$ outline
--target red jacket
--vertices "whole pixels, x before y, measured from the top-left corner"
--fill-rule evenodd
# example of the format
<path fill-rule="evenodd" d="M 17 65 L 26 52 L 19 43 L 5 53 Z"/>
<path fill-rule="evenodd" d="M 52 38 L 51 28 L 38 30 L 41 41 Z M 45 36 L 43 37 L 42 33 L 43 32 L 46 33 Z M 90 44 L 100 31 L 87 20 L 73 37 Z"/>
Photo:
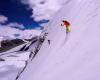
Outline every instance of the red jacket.
<path fill-rule="evenodd" d="M 67 21 L 63 21 L 63 22 L 65 26 L 65 27 L 69 27 L 70 25 L 71 24 Z"/>

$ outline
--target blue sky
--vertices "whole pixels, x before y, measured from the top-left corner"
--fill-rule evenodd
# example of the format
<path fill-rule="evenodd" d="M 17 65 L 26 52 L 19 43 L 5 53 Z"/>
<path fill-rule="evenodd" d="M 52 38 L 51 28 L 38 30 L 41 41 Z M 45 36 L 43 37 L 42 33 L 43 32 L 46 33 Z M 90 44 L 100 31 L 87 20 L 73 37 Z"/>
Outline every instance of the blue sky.
<path fill-rule="evenodd" d="M 4 16 L 8 17 L 8 23 L 12 22 L 16 22 L 20 24 L 23 24 L 25 28 L 29 29 L 34 28 L 38 27 L 36 26 L 40 26 L 39 23 L 39 22 L 34 21 L 31 16 L 32 14 L 32 9 L 28 9 L 28 5 L 25 5 L 20 2 L 17 0 L 0 0 L 0 15 L 4 15 Z"/>
<path fill-rule="evenodd" d="M 67 0 L 0 0 L 0 15 L 2 15 L 8 18 L 8 23 L 11 23 L 9 22 L 13 23 L 15 22 L 19 24 L 23 24 L 26 29 L 29 29 L 39 27 L 41 24 L 42 23 L 48 22 L 51 18 L 63 5 Z"/>
<path fill-rule="evenodd" d="M 29 35 L 33 33 L 40 34 L 41 30 L 40 29 L 41 26 L 45 27 L 46 26 L 42 26 L 46 24 L 57 12 L 57 10 L 58 12 L 67 0 L 0 0 L 0 36 L 13 36 L 15 34 L 19 34 L 23 36 L 25 35 L 23 34 L 27 35 L 25 34 Z M 36 32 L 33 30 L 37 30 Z M 49 28 L 49 25 L 48 26 Z"/>

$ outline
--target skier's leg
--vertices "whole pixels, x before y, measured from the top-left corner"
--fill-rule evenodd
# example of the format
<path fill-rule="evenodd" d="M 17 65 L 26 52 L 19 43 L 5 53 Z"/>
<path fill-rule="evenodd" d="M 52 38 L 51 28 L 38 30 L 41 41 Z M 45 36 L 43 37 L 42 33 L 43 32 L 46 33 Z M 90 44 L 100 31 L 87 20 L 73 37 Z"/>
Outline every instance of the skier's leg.
<path fill-rule="evenodd" d="M 71 32 L 70 31 L 69 27 L 67 27 L 66 30 L 67 33 Z"/>

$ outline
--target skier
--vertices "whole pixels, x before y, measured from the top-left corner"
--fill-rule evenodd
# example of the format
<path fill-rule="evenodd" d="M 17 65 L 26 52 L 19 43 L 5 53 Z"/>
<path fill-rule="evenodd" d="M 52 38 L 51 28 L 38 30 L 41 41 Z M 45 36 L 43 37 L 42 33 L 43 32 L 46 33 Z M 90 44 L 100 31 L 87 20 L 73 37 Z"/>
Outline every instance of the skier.
<path fill-rule="evenodd" d="M 70 31 L 70 26 L 69 28 L 70 24 L 68 21 L 64 20 L 62 22 L 64 23 L 60 25 L 63 26 L 67 27 L 66 28 L 66 33 L 69 33 Z"/>
<path fill-rule="evenodd" d="M 49 46 L 50 44 L 50 40 L 48 40 Z"/>

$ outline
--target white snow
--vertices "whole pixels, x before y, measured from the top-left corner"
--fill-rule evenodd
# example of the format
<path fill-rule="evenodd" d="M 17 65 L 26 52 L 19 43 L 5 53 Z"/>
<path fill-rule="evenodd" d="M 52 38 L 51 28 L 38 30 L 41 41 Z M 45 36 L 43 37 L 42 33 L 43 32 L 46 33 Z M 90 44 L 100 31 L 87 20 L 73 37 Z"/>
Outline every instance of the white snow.
<path fill-rule="evenodd" d="M 49 32 L 48 36 L 45 41 L 42 47 L 37 55 L 34 60 L 30 63 L 29 64 L 18 80 L 100 80 L 100 1 L 98 0 L 71 0 L 67 3 L 66 3 L 64 7 L 53 17 L 48 25 L 48 32 Z M 61 26 L 62 19 L 64 19 L 68 20 L 71 24 L 70 29 L 71 27 L 71 31 L 70 33 L 66 35 L 65 30 L 65 28 Z M 47 39 L 50 39 L 51 43 L 49 46 Z"/>
<path fill-rule="evenodd" d="M 32 53 L 28 51 L 23 52 L 25 51 L 21 52 L 16 52 L 10 53 L 0 56 L 0 58 L 4 59 L 6 61 L 0 61 L 0 80 L 15 80 L 15 79 L 20 71 L 26 66 L 26 61 L 30 60 L 29 59 L 29 55 Z"/>

